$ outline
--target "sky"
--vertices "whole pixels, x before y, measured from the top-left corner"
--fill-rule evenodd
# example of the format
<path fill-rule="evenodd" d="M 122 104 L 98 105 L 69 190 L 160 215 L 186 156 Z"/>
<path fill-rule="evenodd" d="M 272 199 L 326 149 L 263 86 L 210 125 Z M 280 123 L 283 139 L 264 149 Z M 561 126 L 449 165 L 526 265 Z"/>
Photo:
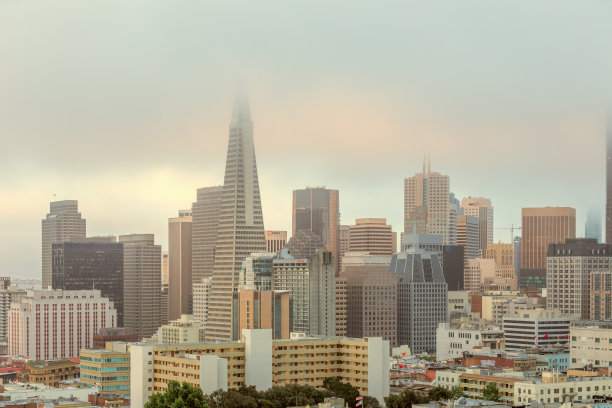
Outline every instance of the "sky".
<path fill-rule="evenodd" d="M 474 0 L 380 1 L 193 1 L 58 0 L 52 1 L 0 0 L 0 254 L 2 275 L 41 277 L 41 223 L 52 200 L 77 199 L 90 236 L 154 232 L 157 242 L 167 247 L 167 221 L 196 200 L 196 188 L 222 184 L 233 95 L 238 86 L 249 92 L 265 227 L 290 231 L 292 190 L 312 185 L 340 189 L 341 223 L 348 224 L 361 217 L 385 217 L 397 232 L 403 226 L 403 178 L 421 171 L 424 153 L 430 153 L 432 170 L 448 175 L 456 197 L 479 196 L 491 198 L 495 211 L 495 240 L 510 241 L 510 225 L 520 226 L 522 206 L 571 206 L 577 209 L 577 232 L 581 235 L 588 210 L 603 212 L 605 201 L 605 133 L 612 92 L 612 2 L 607 0 L 571 1 Z"/>

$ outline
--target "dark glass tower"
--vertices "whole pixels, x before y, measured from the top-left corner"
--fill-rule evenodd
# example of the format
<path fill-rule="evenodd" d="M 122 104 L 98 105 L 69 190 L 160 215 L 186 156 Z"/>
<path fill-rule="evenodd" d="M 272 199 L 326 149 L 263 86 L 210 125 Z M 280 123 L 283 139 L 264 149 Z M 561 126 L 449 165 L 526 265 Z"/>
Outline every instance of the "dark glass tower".
<path fill-rule="evenodd" d="M 123 300 L 124 292 L 123 281 L 124 277 L 123 270 L 124 251 L 122 243 L 110 242 L 65 242 L 52 244 L 52 289 L 75 290 L 88 290 L 95 289 L 100 290 L 103 297 L 107 297 L 112 301 L 117 312 L 117 327 L 123 327 Z"/>

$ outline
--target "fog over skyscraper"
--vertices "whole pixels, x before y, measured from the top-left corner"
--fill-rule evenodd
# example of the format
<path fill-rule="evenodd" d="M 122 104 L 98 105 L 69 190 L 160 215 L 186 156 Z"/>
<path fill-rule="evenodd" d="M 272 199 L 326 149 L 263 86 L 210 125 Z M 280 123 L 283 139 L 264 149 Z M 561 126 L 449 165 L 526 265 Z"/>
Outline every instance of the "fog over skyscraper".
<path fill-rule="evenodd" d="M 231 310 L 233 291 L 237 286 L 243 259 L 253 253 L 265 251 L 266 245 L 253 136 L 253 124 L 251 120 L 248 102 L 245 95 L 237 95 L 229 128 L 229 139 L 224 184 L 221 196 L 217 236 L 215 248 L 210 300 L 206 325 L 206 340 L 230 340 L 232 335 L 231 321 L 232 317 Z"/>
<path fill-rule="evenodd" d="M 606 208 L 605 243 L 612 243 L 612 117 L 608 117 L 607 136 L 607 143 L 606 148 L 607 152 L 606 159 Z"/>
<path fill-rule="evenodd" d="M 601 242 L 601 214 L 598 210 L 591 209 L 587 214 L 587 218 L 585 224 L 585 238 L 590 238 L 595 239 L 599 242 Z"/>

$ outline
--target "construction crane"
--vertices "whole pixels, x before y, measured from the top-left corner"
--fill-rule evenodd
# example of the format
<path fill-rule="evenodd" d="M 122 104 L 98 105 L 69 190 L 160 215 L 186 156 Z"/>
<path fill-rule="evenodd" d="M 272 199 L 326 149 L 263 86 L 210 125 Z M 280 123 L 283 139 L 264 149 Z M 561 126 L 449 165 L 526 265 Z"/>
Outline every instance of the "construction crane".
<path fill-rule="evenodd" d="M 510 227 L 497 227 L 494 229 L 499 229 L 510 230 L 511 232 L 511 238 L 510 243 L 513 243 L 514 241 L 514 231 L 516 230 L 520 230 L 523 228 L 521 227 L 515 227 L 512 223 Z"/>

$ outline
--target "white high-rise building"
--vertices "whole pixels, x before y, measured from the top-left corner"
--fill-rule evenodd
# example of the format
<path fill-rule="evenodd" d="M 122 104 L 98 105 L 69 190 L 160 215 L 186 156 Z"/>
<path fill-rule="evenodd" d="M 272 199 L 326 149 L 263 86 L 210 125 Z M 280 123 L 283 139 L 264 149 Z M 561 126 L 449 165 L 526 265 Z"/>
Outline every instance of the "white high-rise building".
<path fill-rule="evenodd" d="M 488 244 L 493 243 L 494 225 L 494 210 L 490 200 L 486 198 L 478 197 L 468 197 L 461 200 L 461 208 L 464 215 L 472 216 L 478 218 L 479 224 L 479 247 L 482 256 Z"/>
<path fill-rule="evenodd" d="M 98 333 L 100 329 L 116 327 L 117 313 L 112 302 L 107 298 L 101 296 L 100 290 L 49 290 L 29 290 L 24 298 L 19 302 L 12 304 L 9 314 L 9 353 L 15 355 L 22 355 L 35 360 L 47 360 L 79 357 L 80 349 L 93 347 L 93 336 Z"/>
<path fill-rule="evenodd" d="M 86 238 L 86 220 L 82 218 L 78 210 L 78 200 L 65 200 L 50 203 L 50 211 L 42 221 L 42 288 L 50 288 L 52 284 L 52 244 L 67 241 Z"/>
<path fill-rule="evenodd" d="M 209 305 L 212 277 L 202 278 L 199 283 L 193 283 L 193 313 L 194 319 L 204 323 L 204 327 L 208 314 L 208 307 Z"/>
<path fill-rule="evenodd" d="M 450 181 L 449 176 L 430 171 L 430 163 L 423 162 L 423 173 L 419 173 L 412 177 L 404 178 L 404 233 L 431 234 L 442 235 L 444 244 L 453 244 L 453 228 L 451 224 Z"/>
<path fill-rule="evenodd" d="M 10 277 L 0 277 L 0 339 L 5 339 L 8 335 L 8 317 L 11 306 L 12 303 L 21 301 L 26 295 L 26 291 L 15 286 L 10 286 Z"/>

